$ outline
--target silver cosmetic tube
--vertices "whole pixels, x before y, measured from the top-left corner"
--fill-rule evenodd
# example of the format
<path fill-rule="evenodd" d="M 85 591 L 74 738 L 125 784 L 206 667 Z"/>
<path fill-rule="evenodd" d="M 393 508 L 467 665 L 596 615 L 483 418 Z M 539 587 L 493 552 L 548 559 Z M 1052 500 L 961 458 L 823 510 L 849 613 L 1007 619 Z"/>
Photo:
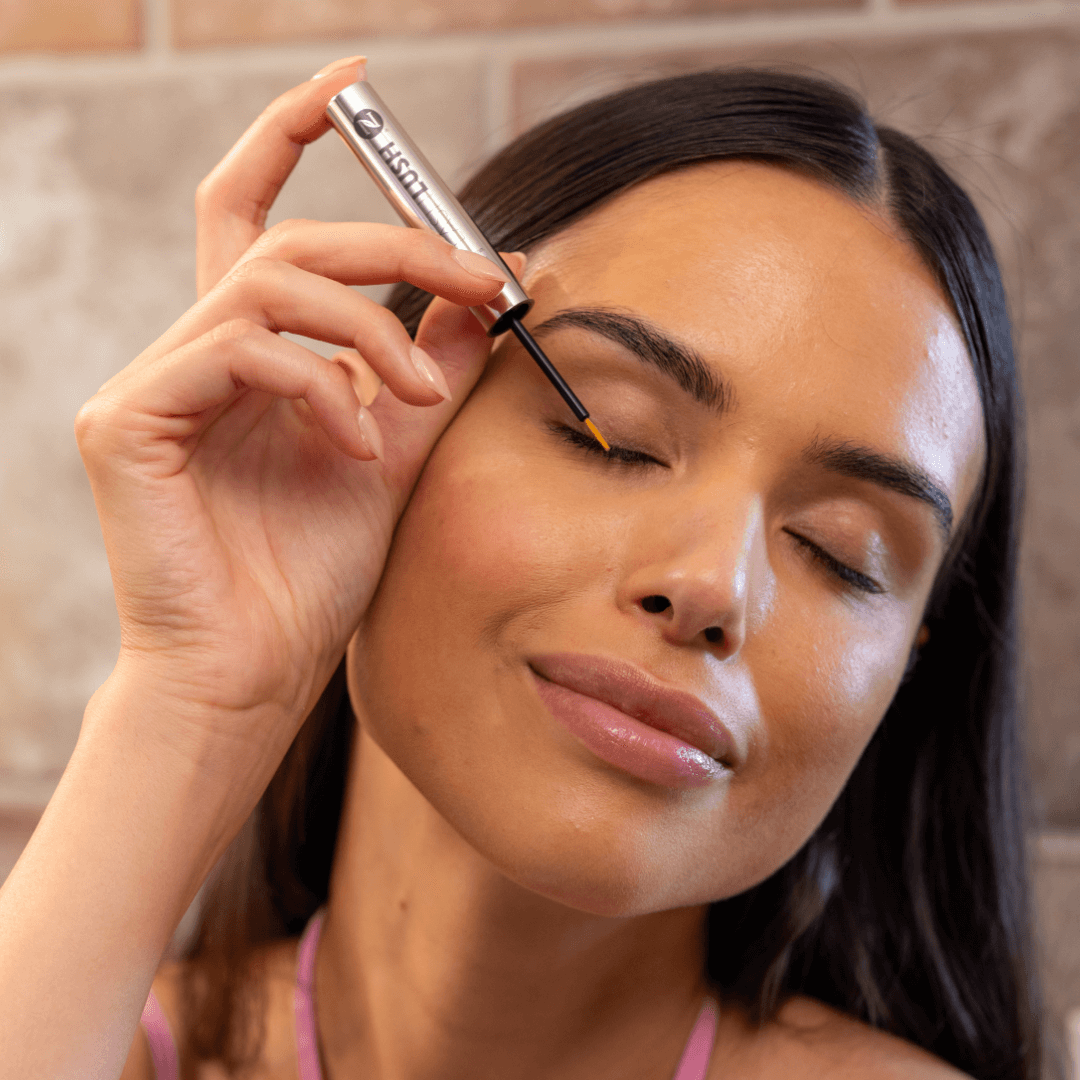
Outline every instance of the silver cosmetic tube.
<path fill-rule="evenodd" d="M 455 247 L 482 255 L 503 269 L 509 281 L 492 301 L 470 309 L 492 337 L 507 330 L 511 317 L 523 318 L 533 303 L 499 255 L 394 118 L 378 95 L 367 82 L 358 82 L 347 87 L 330 100 L 326 113 L 334 127 L 381 189 L 407 226 L 433 231 Z"/>

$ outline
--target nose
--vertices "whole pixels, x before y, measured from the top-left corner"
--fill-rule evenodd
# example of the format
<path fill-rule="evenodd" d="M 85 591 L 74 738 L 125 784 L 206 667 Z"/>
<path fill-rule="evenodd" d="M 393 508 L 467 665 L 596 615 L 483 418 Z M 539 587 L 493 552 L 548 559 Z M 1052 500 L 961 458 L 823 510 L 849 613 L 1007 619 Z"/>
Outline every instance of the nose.
<path fill-rule="evenodd" d="M 621 587 L 620 605 L 631 609 L 657 629 L 665 640 L 676 645 L 698 645 L 723 658 L 737 654 L 745 642 L 751 596 L 760 584 L 760 568 L 763 564 L 764 527 L 759 501 L 749 498 L 741 508 L 729 505 L 720 512 L 703 513 L 698 510 L 657 521 L 635 538 L 637 550 L 629 553 L 634 566 Z"/>

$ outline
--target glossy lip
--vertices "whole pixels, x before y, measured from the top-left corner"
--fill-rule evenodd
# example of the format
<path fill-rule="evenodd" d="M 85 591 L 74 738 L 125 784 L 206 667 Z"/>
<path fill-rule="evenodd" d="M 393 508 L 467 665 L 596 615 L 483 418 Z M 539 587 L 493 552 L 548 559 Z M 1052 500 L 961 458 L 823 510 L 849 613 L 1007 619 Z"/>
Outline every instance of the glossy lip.
<path fill-rule="evenodd" d="M 719 718 L 696 696 L 664 684 L 632 664 L 608 658 L 568 653 L 530 657 L 529 663 L 539 695 L 553 716 L 592 752 L 605 761 L 640 778 L 666 787 L 701 787 L 729 774 L 737 759 L 734 739 Z"/>

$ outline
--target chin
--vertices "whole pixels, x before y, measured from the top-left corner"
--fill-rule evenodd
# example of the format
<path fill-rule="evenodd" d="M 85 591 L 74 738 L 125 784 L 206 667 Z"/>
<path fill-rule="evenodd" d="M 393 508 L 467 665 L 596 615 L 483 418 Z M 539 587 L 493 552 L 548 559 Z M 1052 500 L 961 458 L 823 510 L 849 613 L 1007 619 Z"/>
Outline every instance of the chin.
<path fill-rule="evenodd" d="M 683 816 L 687 806 L 678 794 L 602 773 L 591 782 L 555 787 L 499 792 L 492 801 L 463 798 L 461 791 L 426 784 L 427 777 L 416 777 L 418 789 L 464 843 L 502 877 L 533 894 L 584 913 L 613 918 L 628 918 L 707 903 L 744 891 L 777 868 L 742 850 L 726 851 L 727 844 L 717 842 L 718 830 L 712 814 Z M 704 840 L 712 841 L 703 852 Z"/>
<path fill-rule="evenodd" d="M 409 819 L 426 818 L 437 832 L 439 848 L 462 869 L 475 859 L 482 860 L 481 877 L 511 882 L 532 894 L 583 913 L 612 918 L 626 918 L 709 903 L 744 891 L 777 870 L 776 848 L 730 804 L 730 784 L 723 780 L 705 790 L 681 791 L 642 781 L 545 738 L 537 725 L 509 724 L 514 730 L 530 730 L 535 738 L 506 749 L 492 718 L 499 710 L 446 710 L 433 722 L 431 708 L 391 708 L 383 687 L 365 686 L 355 679 L 353 697 L 362 728 L 381 751 L 372 756 L 382 810 Z M 383 704 L 383 708 L 364 710 L 363 699 Z"/>
<path fill-rule="evenodd" d="M 540 844 L 513 845 L 510 851 L 498 850 L 504 845 L 472 845 L 498 872 L 518 886 L 546 899 L 583 913 L 612 918 L 629 918 L 687 905 L 683 888 L 672 890 L 673 877 L 635 852 L 614 850 L 611 845 L 596 837 L 560 836 L 557 828 Z"/>

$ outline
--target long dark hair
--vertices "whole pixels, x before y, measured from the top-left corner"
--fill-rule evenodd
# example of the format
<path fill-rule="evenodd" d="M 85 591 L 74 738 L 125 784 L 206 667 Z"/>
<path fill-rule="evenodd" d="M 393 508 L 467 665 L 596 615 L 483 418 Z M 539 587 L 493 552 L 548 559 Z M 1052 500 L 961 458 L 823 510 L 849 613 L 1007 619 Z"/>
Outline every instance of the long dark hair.
<path fill-rule="evenodd" d="M 1030 936 L 1023 753 L 1018 729 L 1016 571 L 1022 444 L 1019 396 L 1005 296 L 986 229 L 966 195 L 927 151 L 899 132 L 874 125 L 861 104 L 844 89 L 818 79 L 760 70 L 714 70 L 648 83 L 588 103 L 535 127 L 498 154 L 465 186 L 460 199 L 498 249 L 528 251 L 620 192 L 652 176 L 713 159 L 754 159 L 799 171 L 887 213 L 916 247 L 955 309 L 976 375 L 985 419 L 987 458 L 981 486 L 931 596 L 925 619 L 930 634 L 882 723 L 828 816 L 800 852 L 765 882 L 710 909 L 706 969 L 712 983 L 766 1021 L 792 993 L 810 995 L 925 1048 L 980 1080 L 1034 1080 L 1040 1068 L 1040 1024 Z M 251 993 L 242 993 L 246 959 L 259 941 L 296 933 L 326 897 L 354 723 L 340 669 L 294 744 L 210 891 L 187 969 L 188 1042 L 194 1057 L 219 1058 L 230 1068 L 251 1054 L 260 1035 L 250 1023 Z M 388 305 L 413 332 L 430 296 L 401 284 Z"/>

